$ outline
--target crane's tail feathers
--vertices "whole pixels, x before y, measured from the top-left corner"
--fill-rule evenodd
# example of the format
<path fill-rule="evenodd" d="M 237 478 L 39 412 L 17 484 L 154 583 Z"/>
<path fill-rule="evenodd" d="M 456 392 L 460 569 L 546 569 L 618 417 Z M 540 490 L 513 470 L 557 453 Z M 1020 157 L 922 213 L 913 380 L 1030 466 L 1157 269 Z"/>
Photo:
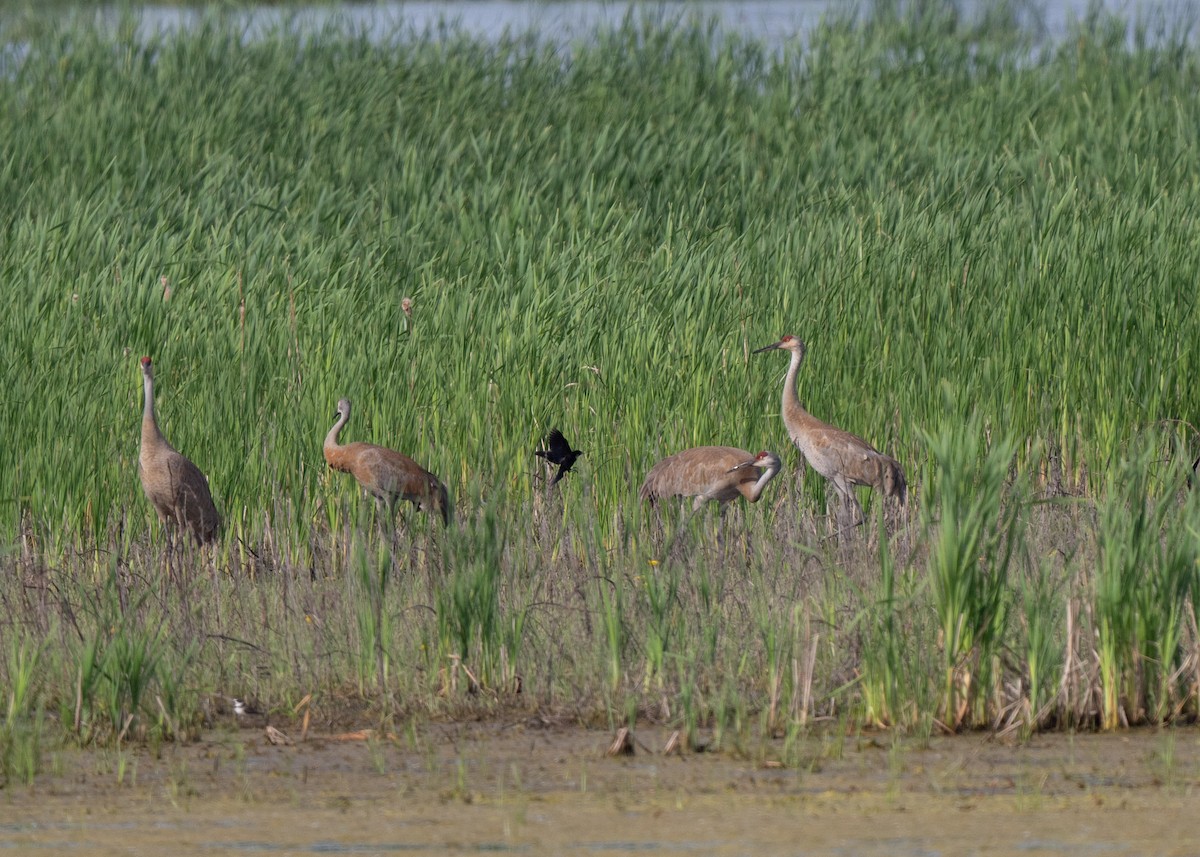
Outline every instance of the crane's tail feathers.
<path fill-rule="evenodd" d="M 435 498 L 434 505 L 440 510 L 443 521 L 443 525 L 448 527 L 451 522 L 453 512 L 447 489 L 439 483 L 438 489 L 435 493 Z"/>
<path fill-rule="evenodd" d="M 896 496 L 902 505 L 906 500 L 907 486 L 904 472 L 900 464 L 895 459 L 889 459 L 884 471 L 884 482 L 883 486 L 885 496 Z"/>

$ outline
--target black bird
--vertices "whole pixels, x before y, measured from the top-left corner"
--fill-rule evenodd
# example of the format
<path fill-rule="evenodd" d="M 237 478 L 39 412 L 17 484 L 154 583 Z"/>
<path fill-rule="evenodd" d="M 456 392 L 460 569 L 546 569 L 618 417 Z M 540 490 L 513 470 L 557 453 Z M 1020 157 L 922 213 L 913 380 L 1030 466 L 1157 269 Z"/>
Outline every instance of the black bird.
<path fill-rule="evenodd" d="M 545 459 L 550 463 L 559 465 L 559 469 L 549 485 L 554 485 L 570 470 L 583 451 L 572 449 L 571 445 L 557 428 L 553 428 L 542 443 L 548 448 L 535 450 L 536 455 Z"/>

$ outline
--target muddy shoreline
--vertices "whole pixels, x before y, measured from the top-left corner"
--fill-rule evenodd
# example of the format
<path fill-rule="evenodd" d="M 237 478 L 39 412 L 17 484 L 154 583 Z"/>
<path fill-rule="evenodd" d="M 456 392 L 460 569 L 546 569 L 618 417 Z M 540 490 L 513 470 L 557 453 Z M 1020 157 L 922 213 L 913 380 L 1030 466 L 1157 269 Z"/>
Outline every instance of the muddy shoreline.
<path fill-rule="evenodd" d="M 491 851 L 530 853 L 875 854 L 1195 854 L 1195 839 L 1190 832 L 1200 771 L 1200 732 L 1192 728 L 1099 735 L 1049 735 L 1010 745 L 982 735 L 893 742 L 887 734 L 807 737 L 794 767 L 778 767 L 779 745 L 764 745 L 744 759 L 722 754 L 604 756 L 611 734 L 576 728 L 533 728 L 523 722 L 430 726 L 392 738 L 320 735 L 290 746 L 273 746 L 260 729 L 217 729 L 191 745 L 117 751 L 58 751 L 32 787 L 11 785 L 0 792 L 0 849 L 20 853 L 144 854 L 260 853 L 443 853 Z M 637 737 L 648 748 L 664 747 L 668 731 L 648 728 Z"/>

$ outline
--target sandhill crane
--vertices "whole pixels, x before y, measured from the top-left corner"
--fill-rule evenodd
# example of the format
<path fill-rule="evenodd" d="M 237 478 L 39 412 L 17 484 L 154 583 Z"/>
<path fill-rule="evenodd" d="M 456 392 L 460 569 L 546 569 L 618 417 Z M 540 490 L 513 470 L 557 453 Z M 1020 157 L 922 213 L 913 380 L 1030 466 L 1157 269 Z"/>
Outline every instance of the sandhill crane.
<path fill-rule="evenodd" d="M 781 469 L 781 460 L 774 452 L 762 451 L 756 455 L 737 448 L 720 446 L 702 446 L 685 450 L 662 459 L 650 469 L 640 489 L 639 497 L 653 504 L 657 499 L 676 496 L 693 497 L 692 512 L 697 512 L 707 501 L 716 500 L 719 506 L 717 543 L 723 553 L 723 530 L 724 514 L 729 502 L 742 495 L 750 503 L 756 502 L 767 484 Z"/>
<path fill-rule="evenodd" d="M 906 493 L 906 483 L 904 471 L 896 459 L 881 453 L 860 437 L 825 423 L 814 417 L 802 406 L 796 391 L 797 375 L 806 351 L 804 342 L 791 335 L 785 335 L 779 342 L 757 349 L 753 353 L 779 349 L 790 352 L 790 360 L 782 395 L 782 416 L 790 438 L 800 450 L 809 465 L 833 484 L 843 504 L 848 505 L 856 516 L 850 526 L 856 526 L 863 521 L 862 508 L 854 494 L 854 485 L 866 485 L 878 489 L 886 496 L 896 496 L 903 504 Z"/>
<path fill-rule="evenodd" d="M 173 529 L 188 530 L 199 545 L 214 541 L 221 519 L 212 499 L 206 476 L 191 461 L 173 448 L 161 433 L 156 419 L 152 360 L 148 355 L 141 358 L 144 393 L 144 400 L 138 468 L 142 488 L 162 521 L 171 542 Z"/>
<path fill-rule="evenodd" d="M 338 401 L 334 424 L 326 436 L 323 445 L 324 457 L 330 467 L 338 471 L 350 473 L 369 494 L 392 514 L 397 500 L 404 499 L 413 502 L 421 509 L 433 509 L 440 512 L 444 526 L 449 524 L 451 509 L 447 490 L 437 477 L 407 456 L 389 448 L 362 442 L 339 445 L 338 435 L 350 418 L 351 404 L 349 399 L 344 398 Z"/>
<path fill-rule="evenodd" d="M 720 446 L 702 446 L 685 450 L 662 459 L 650 469 L 640 489 L 639 497 L 650 502 L 672 496 L 694 497 L 693 510 L 698 510 L 706 501 L 717 500 L 723 515 L 727 503 L 742 495 L 751 504 L 757 501 L 766 485 L 781 469 L 781 461 L 775 453 L 763 451 L 755 455 L 737 448 Z"/>
<path fill-rule="evenodd" d="M 575 450 L 558 429 L 554 427 L 543 441 L 544 449 L 535 450 L 535 455 L 543 458 L 552 464 L 558 465 L 558 470 L 549 484 L 552 486 L 562 479 L 565 474 L 570 471 L 580 455 L 584 454 L 582 450 Z"/>

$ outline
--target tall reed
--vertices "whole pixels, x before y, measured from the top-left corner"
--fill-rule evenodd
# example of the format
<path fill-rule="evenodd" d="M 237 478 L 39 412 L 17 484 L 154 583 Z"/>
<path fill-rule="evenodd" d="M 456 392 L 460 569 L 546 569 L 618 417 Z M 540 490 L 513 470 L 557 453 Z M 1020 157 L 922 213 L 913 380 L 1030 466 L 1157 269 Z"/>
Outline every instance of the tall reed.
<path fill-rule="evenodd" d="M 932 537 L 929 562 L 933 596 L 939 622 L 939 640 L 944 656 L 941 712 L 947 725 L 956 729 L 963 721 L 979 723 L 986 718 L 985 703 L 998 676 L 993 666 L 1004 643 L 1011 601 L 1009 575 L 1012 559 L 1020 553 L 1018 518 L 1021 496 L 1006 494 L 1006 482 L 1017 444 L 1008 437 L 984 441 L 982 419 L 973 414 L 962 427 L 947 424 L 928 440 L 932 471 L 927 478 L 923 512 L 925 526 Z M 947 393 L 947 407 L 953 403 Z"/>
<path fill-rule="evenodd" d="M 1096 527 L 1100 559 L 1095 580 L 1096 631 L 1103 699 L 1101 723 L 1108 730 L 1150 716 L 1160 722 L 1175 713 L 1180 700 L 1173 682 L 1180 663 L 1186 612 L 1200 590 L 1200 532 L 1196 492 L 1189 492 L 1181 505 L 1177 492 L 1184 479 L 1181 467 L 1154 468 L 1160 444 L 1142 439 L 1114 466 Z M 1163 482 L 1155 481 L 1156 468 L 1168 476 Z"/>

